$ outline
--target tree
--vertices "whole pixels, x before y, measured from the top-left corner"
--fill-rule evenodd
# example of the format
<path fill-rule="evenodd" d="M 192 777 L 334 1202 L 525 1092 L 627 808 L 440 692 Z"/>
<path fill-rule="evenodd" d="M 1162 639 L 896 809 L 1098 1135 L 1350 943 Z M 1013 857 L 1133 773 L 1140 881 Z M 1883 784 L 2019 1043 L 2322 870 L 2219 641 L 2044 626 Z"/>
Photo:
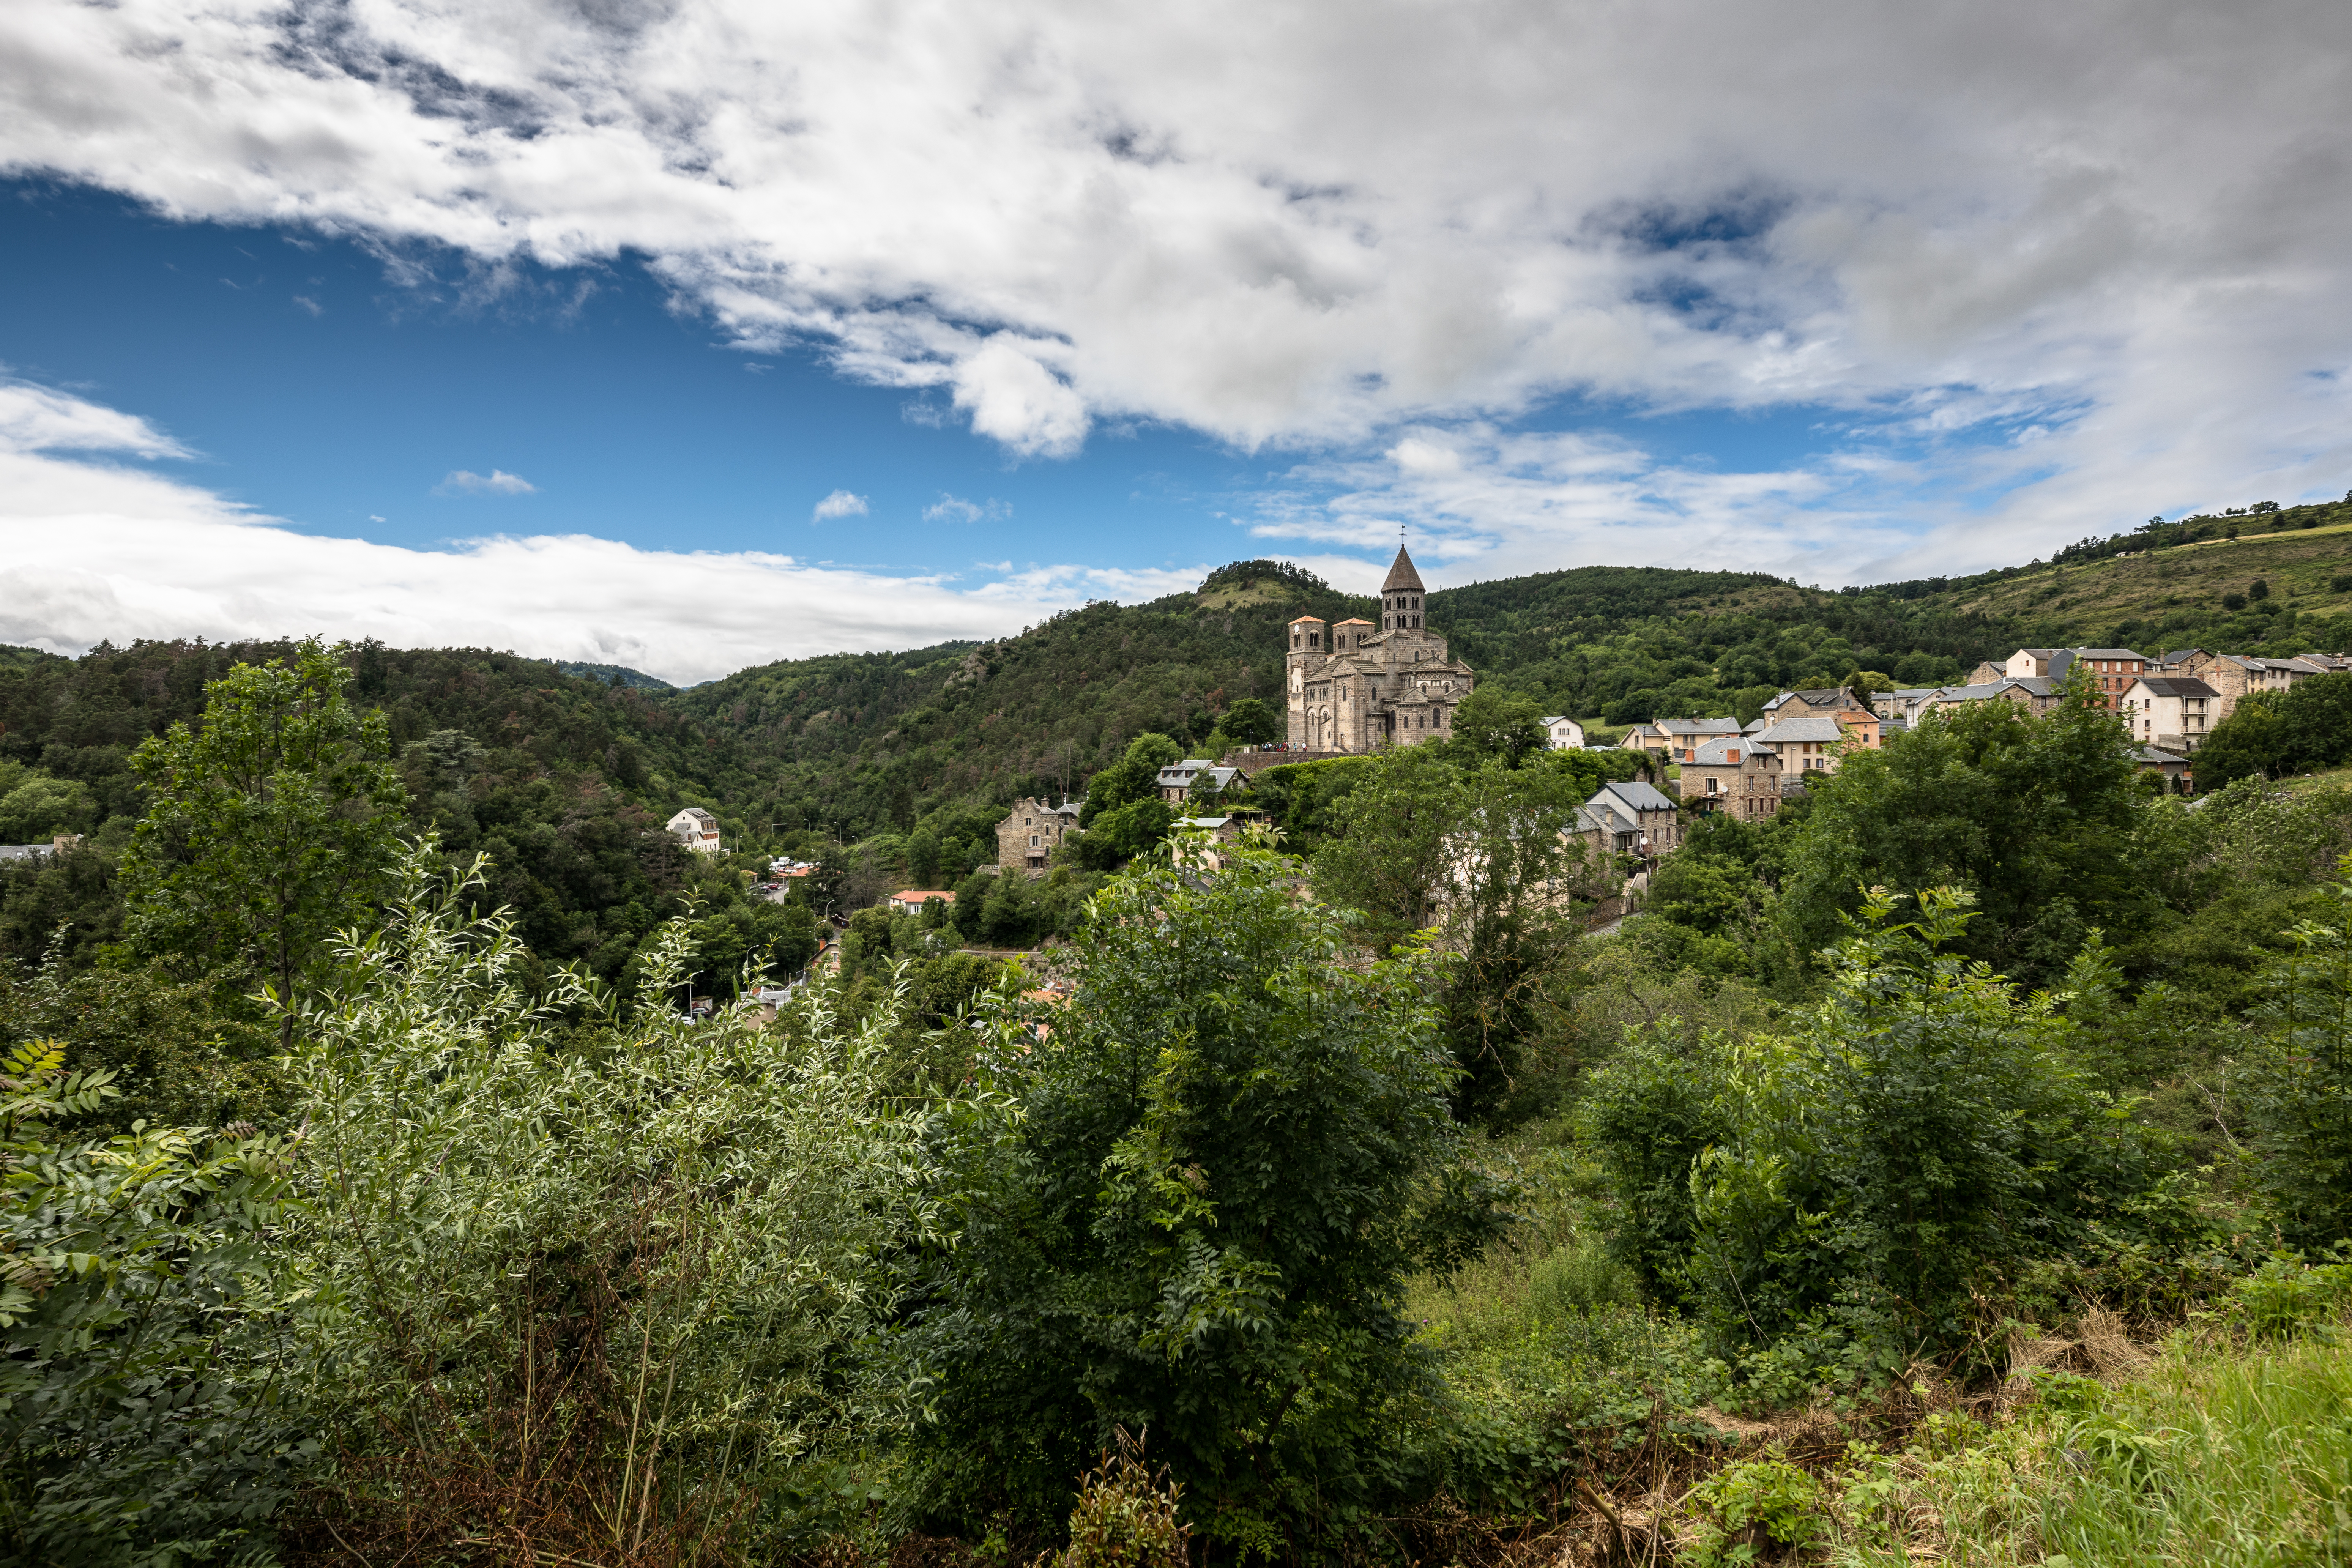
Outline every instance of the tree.
<path fill-rule="evenodd" d="M 1176 742 L 1167 735 L 1147 731 L 1130 742 L 1119 762 L 1097 773 L 1088 781 L 1087 800 L 1080 817 L 1080 826 L 1090 828 L 1100 815 L 1140 800 L 1157 798 L 1158 774 L 1161 769 L 1181 759 L 1182 753 Z"/>
<path fill-rule="evenodd" d="M 1227 849 L 1220 870 L 1202 878 L 1188 862 L 1207 842 L 1193 835 L 1166 864 L 1147 863 L 1103 889 L 1076 939 L 1077 986 L 1049 1018 L 1053 1048 L 1040 1051 L 1018 1014 L 1003 1014 L 980 1064 L 976 1100 L 942 1151 L 958 1242 L 931 1250 L 905 1348 L 933 1414 L 909 1444 L 915 1501 L 927 1516 L 982 1530 L 1006 1505 L 1029 1530 L 1057 1529 L 1076 1476 L 1120 1427 L 1141 1431 L 1183 1487 L 1186 1512 L 1227 1552 L 1324 1541 L 1381 1485 L 1370 1451 L 1416 1402 L 1439 1396 L 1431 1362 L 1398 1310 L 1407 1277 L 1447 1268 L 1497 1232 L 1496 1196 L 1467 1167 L 1465 1137 L 1444 1105 L 1454 1070 L 1437 1037 L 1429 954 L 1417 949 L 1364 967 L 1332 962 L 1344 939 L 1337 911 L 1296 899 L 1297 863 L 1251 843 Z"/>
<path fill-rule="evenodd" d="M 1843 936 L 1843 918 L 1860 910 L 1867 888 L 1957 886 L 1969 889 L 1979 911 L 1958 939 L 1964 951 L 2032 984 L 2044 984 L 2061 974 L 2092 927 L 2130 937 L 2153 923 L 2158 911 L 2139 859 L 2142 805 L 2124 720 L 2104 710 L 2079 677 L 2061 702 L 2044 716 L 1997 699 L 1928 716 L 1880 749 L 1854 751 L 1835 775 L 1808 781 L 1812 805 L 1791 848 L 1780 913 L 1800 952 L 1818 952 Z"/>
<path fill-rule="evenodd" d="M 1456 1103 L 1465 1114 L 1486 1116 L 1501 1111 L 1517 1089 L 1528 1043 L 1538 1032 L 1545 983 L 1577 942 L 1576 901 L 1591 894 L 1585 846 L 1572 832 L 1580 795 L 1574 772 L 1547 768 L 1509 769 L 1498 759 L 1471 769 L 1457 768 L 1427 745 L 1382 752 L 1372 759 L 1357 789 L 1336 806 L 1338 835 L 1317 852 L 1312 865 L 1318 895 L 1359 912 L 1360 933 L 1377 951 L 1431 928 L 1450 961 L 1443 978 L 1444 1037 L 1463 1073 Z"/>
<path fill-rule="evenodd" d="M 315 637 L 298 645 L 289 659 L 234 667 L 225 679 L 208 684 L 205 714 L 199 729 L 177 722 L 134 752 L 131 765 L 153 800 L 124 858 L 122 872 L 132 942 L 193 966 L 259 977 L 281 1014 L 281 1045 L 290 1045 L 294 1019 L 334 931 L 362 921 L 386 885 L 406 795 L 389 761 L 389 734 L 382 713 L 357 714 L 343 695 L 348 674 Z"/>
<path fill-rule="evenodd" d="M 482 868 L 444 873 L 422 848 L 403 861 L 383 928 L 314 996 L 292 1058 L 308 1110 L 299 1211 L 288 1228 L 342 1313 L 321 1321 L 310 1349 L 332 1372 L 320 1413 L 342 1457 L 316 1484 L 315 1504 L 352 1559 L 451 1561 L 476 1548 L 485 1517 L 544 1561 L 650 1562 L 683 1539 L 706 1561 L 770 1561 L 785 1554 L 777 1540 L 733 1545 L 745 1532 L 810 1526 L 779 1504 L 796 1496 L 825 1529 L 836 1460 L 885 1443 L 908 1412 L 861 1351 L 890 1321 L 903 1281 L 896 1261 L 938 1232 L 926 1145 L 937 1110 L 894 1082 L 895 1001 L 845 1029 L 833 982 L 813 985 L 798 1029 L 769 1028 L 731 1009 L 697 1027 L 663 1002 L 679 989 L 695 940 L 683 919 L 664 925 L 640 1002 L 609 1024 L 613 1047 L 589 1067 L 519 980 L 530 961 L 506 912 L 476 921 L 465 914 Z M 588 998 L 562 975 L 551 1004 L 580 1007 Z"/>
<path fill-rule="evenodd" d="M 2214 729 L 2196 754 L 2195 770 L 2199 784 L 2208 791 L 2258 773 L 2276 779 L 2352 762 L 2352 674 L 2337 672 L 2305 679 L 2285 691 L 2250 691 Z"/>
<path fill-rule="evenodd" d="M 1268 744 L 1284 738 L 1285 718 L 1265 701 L 1253 698 L 1243 698 L 1230 704 L 1219 720 L 1218 728 L 1238 745 Z"/>
<path fill-rule="evenodd" d="M 1516 767 L 1528 754 L 1545 750 L 1549 739 L 1540 722 L 1544 713 L 1535 700 L 1480 685 L 1463 700 L 1452 716 L 1452 747 L 1471 762 L 1493 759 Z"/>

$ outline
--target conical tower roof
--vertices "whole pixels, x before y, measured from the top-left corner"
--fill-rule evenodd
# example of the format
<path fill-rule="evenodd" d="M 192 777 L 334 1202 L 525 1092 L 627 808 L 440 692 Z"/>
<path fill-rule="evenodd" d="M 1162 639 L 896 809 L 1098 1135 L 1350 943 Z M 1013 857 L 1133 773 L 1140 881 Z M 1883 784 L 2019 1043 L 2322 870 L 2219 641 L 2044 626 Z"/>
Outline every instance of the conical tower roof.
<path fill-rule="evenodd" d="M 1381 594 L 1399 592 L 1424 593 L 1425 589 L 1405 548 L 1401 544 L 1397 556 L 1381 589 Z"/>

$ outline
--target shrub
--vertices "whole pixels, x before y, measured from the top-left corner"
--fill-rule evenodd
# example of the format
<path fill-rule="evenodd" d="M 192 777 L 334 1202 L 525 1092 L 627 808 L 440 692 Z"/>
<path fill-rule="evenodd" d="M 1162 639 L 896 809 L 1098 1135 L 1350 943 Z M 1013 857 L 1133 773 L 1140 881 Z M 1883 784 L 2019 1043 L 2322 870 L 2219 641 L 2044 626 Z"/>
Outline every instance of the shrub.
<path fill-rule="evenodd" d="M 2229 593 L 2222 596 L 2221 603 L 2224 609 L 2231 612 L 2243 611 L 2247 606 L 2248 599 L 2246 595 L 2236 593 Z"/>
<path fill-rule="evenodd" d="M 1142 1458 L 1142 1445 L 1122 1429 L 1117 1433 L 1117 1450 L 1103 1456 L 1097 1468 L 1082 1479 L 1069 1521 L 1067 1546 L 1046 1560 L 1044 1568 L 1187 1568 L 1190 1529 L 1177 1517 L 1183 1488 L 1162 1469 L 1156 1477 Z"/>
<path fill-rule="evenodd" d="M 311 1451 L 299 1418 L 306 1368 L 287 1355 L 290 1330 L 320 1303 L 270 1238 L 285 1221 L 289 1142 L 247 1133 L 144 1126 L 99 1143 L 59 1142 L 49 1129 L 57 1118 L 94 1114 L 113 1092 L 110 1072 L 68 1073 L 62 1047 L 44 1040 L 18 1046 L 1 1065 L 0 1298 L 0 1554 L 12 1563 L 143 1564 L 247 1551 Z"/>
<path fill-rule="evenodd" d="M 2269 1026 L 2249 1062 L 2247 1102 L 2255 1140 L 2257 1180 L 2274 1207 L 2282 1234 L 2292 1246 L 2319 1247 L 2352 1237 L 2352 879 L 2334 885 L 2334 908 L 2326 918 L 2301 922 L 2289 933 L 2294 949 L 2266 965 L 2262 981 L 2269 996 L 2254 1016 Z M 2352 879 L 2352 854 L 2340 863 L 2344 876 Z"/>
<path fill-rule="evenodd" d="M 1454 1073 L 1438 1037 L 1426 951 L 1362 966 L 1335 962 L 1346 935 L 1338 911 L 1297 900 L 1298 864 L 1250 843 L 1227 849 L 1214 875 L 1198 874 L 1205 836 L 1188 836 L 1171 862 L 1142 861 L 1096 896 L 1075 946 L 1078 982 L 1043 1049 L 1011 1014 L 979 1065 L 977 1095 L 941 1151 L 959 1241 L 930 1252 L 903 1348 L 929 1414 L 909 1442 L 911 1505 L 920 1516 L 978 1531 L 1006 1510 L 1027 1532 L 1056 1529 L 1070 1509 L 1070 1477 L 1121 1427 L 1150 1430 L 1202 1533 L 1229 1551 L 1330 1540 L 1398 1481 L 1381 1439 L 1398 1417 L 1443 1395 L 1399 1308 L 1406 1278 L 1422 1269 L 1447 1270 L 1500 1228 L 1496 1195 L 1466 1165 L 1467 1143 L 1445 1106 Z"/>
<path fill-rule="evenodd" d="M 309 1104 L 300 1245 L 351 1312 L 321 1323 L 311 1352 L 334 1371 L 325 1411 L 340 1456 L 295 1531 L 382 1560 L 446 1558 L 484 1530 L 514 1559 L 653 1562 L 688 1556 L 748 1532 L 824 1525 L 835 1489 L 810 1481 L 898 1426 L 903 1398 L 870 1375 L 857 1351 L 894 1309 L 893 1258 L 932 1232 L 937 1205 L 924 1194 L 930 1112 L 889 1092 L 890 1006 L 845 1037 L 818 986 L 804 1032 L 761 1028 L 732 1014 L 697 1027 L 663 1003 L 688 963 L 694 937 L 684 920 L 667 923 L 648 959 L 647 997 L 593 1057 L 562 1050 L 518 981 L 529 961 L 506 914 L 468 921 L 462 913 L 481 867 L 437 884 L 429 844 L 408 856 L 383 932 L 342 946 L 339 979 L 306 1016 L 293 1066 Z M 580 1009 L 593 1002 L 576 981 L 556 975 L 551 1006 Z"/>
<path fill-rule="evenodd" d="M 1784 1459 L 1760 1459 L 1727 1465 L 1695 1486 L 1685 1500 L 1697 1525 L 1680 1560 L 1706 1568 L 1720 1564 L 1752 1563 L 1765 1556 L 1810 1551 L 1828 1535 L 1824 1489 L 1813 1476 Z"/>

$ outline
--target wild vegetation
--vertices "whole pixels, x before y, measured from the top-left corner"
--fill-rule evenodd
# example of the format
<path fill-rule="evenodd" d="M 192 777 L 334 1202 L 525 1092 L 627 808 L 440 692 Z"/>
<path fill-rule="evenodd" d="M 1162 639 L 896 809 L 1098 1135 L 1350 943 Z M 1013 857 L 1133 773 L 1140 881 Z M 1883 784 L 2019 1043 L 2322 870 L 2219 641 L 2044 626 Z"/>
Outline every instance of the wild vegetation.
<path fill-rule="evenodd" d="M 782 788 L 677 700 L 532 667 L 289 644 L 236 662 L 190 647 L 15 663 L 46 695 L 5 738 L 28 782 L 85 788 L 90 841 L 11 884 L 68 911 L 0 972 L 0 1554 L 19 1562 L 985 1564 L 1195 1562 L 2331 1561 L 2352 1402 L 2352 790 L 2246 776 L 2188 800 L 2131 768 L 2125 726 L 2078 689 L 2046 716 L 1992 703 L 1921 722 L 1757 824 L 1704 817 L 1623 918 L 1626 864 L 1573 835 L 1576 805 L 1643 758 L 1538 746 L 1538 696 L 1498 679 L 1465 703 L 1452 741 L 1265 770 L 1243 841 L 1213 842 L 1153 793 L 1162 762 L 1265 721 L 1235 694 L 1099 753 L 1088 832 L 1045 878 L 971 875 L 915 913 L 863 906 L 919 864 L 946 880 L 993 848 L 992 808 L 952 795 L 856 843 L 770 825 L 818 866 L 784 904 L 751 897 L 731 857 L 688 858 L 660 834 L 656 777 L 758 801 Z M 1171 622 L 1285 610 L 1311 583 L 1238 569 Z M 825 907 L 846 905 L 836 959 L 777 1005 L 689 1011 L 805 966 Z M 2305 737 L 2338 721 L 2333 675 L 2249 711 Z M 538 719 L 605 730 L 574 744 L 490 716 L 531 696 Z M 120 756 L 72 776 L 76 735 Z M 583 880 L 604 821 L 622 856 Z"/>

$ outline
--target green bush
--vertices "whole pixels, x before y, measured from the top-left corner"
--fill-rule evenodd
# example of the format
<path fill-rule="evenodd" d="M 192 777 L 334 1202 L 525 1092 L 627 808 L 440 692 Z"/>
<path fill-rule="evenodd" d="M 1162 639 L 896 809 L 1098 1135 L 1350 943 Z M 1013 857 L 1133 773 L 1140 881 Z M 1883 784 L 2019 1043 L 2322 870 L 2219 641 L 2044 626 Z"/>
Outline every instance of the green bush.
<path fill-rule="evenodd" d="M 1197 875 L 1198 835 L 1179 841 L 1185 864 L 1142 862 L 1098 893 L 1076 942 L 1076 986 L 1040 1049 L 1017 1016 L 1006 1016 L 979 1069 L 976 1099 L 940 1149 L 959 1240 L 930 1252 L 902 1347 L 928 1414 L 907 1450 L 913 1513 L 979 1533 L 1003 1510 L 1027 1532 L 1055 1531 L 1070 1510 L 1070 1477 L 1121 1427 L 1143 1431 L 1185 1488 L 1187 1513 L 1219 1550 L 1322 1549 L 1402 1486 L 1386 1436 L 1403 1412 L 1442 1396 L 1399 1306 L 1407 1277 L 1448 1268 L 1494 1237 L 1504 1220 L 1445 1103 L 1455 1073 L 1438 1037 L 1425 951 L 1361 966 L 1338 962 L 1345 932 L 1337 912 L 1297 899 L 1297 864 L 1260 847 L 1234 847 L 1214 876 Z"/>
<path fill-rule="evenodd" d="M 2333 907 L 2325 918 L 2300 922 L 2289 934 L 2294 950 L 2272 962 L 2263 976 L 2267 1000 L 2254 1014 L 2267 1026 L 2248 1062 L 2246 1100 L 2252 1126 L 2255 1181 L 2273 1205 L 2281 1234 L 2291 1245 L 2318 1248 L 2352 1237 L 2352 879 L 2333 886 Z M 2352 879 L 2352 855 L 2346 856 L 2341 870 Z"/>
<path fill-rule="evenodd" d="M 1759 1459 L 1729 1464 L 1693 1487 L 1684 1502 L 1697 1526 L 1679 1559 L 1703 1568 L 1754 1563 L 1766 1557 L 1810 1551 L 1828 1537 L 1827 1496 L 1820 1480 L 1785 1459 Z"/>
<path fill-rule="evenodd" d="M 693 957 L 688 922 L 669 921 L 647 963 L 647 996 L 595 1052 L 561 1050 L 549 1014 L 516 984 L 527 962 L 509 916 L 467 920 L 470 876 L 438 882 L 429 847 L 408 856 L 382 932 L 344 947 L 337 978 L 303 1018 L 293 1066 L 308 1108 L 297 1244 L 347 1313 L 321 1321 L 307 1349 L 327 1378 L 320 1408 L 339 1455 L 294 1527 L 358 1555 L 452 1554 L 489 1509 L 542 1557 L 642 1561 L 657 1542 L 685 1558 L 836 1527 L 835 1476 L 903 1423 L 905 1392 L 875 1378 L 861 1350 L 891 1317 L 900 1286 L 894 1260 L 935 1232 L 928 1102 L 903 1098 L 891 1079 L 892 1008 L 878 1008 L 853 1036 L 836 1027 L 821 982 L 804 1030 L 763 1029 L 730 1011 L 698 1027 L 665 1005 Z M 559 976 L 553 1006 L 587 1005 L 579 985 Z"/>
<path fill-rule="evenodd" d="M 330 1302 L 273 1239 L 291 1217 L 286 1201 L 295 1142 L 230 1131 L 142 1126 L 100 1142 L 60 1142 L 51 1125 L 62 1117 L 92 1117 L 112 1093 L 110 1072 L 68 1073 L 61 1046 L 28 1041 L 0 1063 L 0 1554 L 12 1563 L 145 1565 L 250 1553 L 304 1460 L 315 1454 L 300 1405 L 313 1370 L 293 1349 L 300 1329 Z"/>

